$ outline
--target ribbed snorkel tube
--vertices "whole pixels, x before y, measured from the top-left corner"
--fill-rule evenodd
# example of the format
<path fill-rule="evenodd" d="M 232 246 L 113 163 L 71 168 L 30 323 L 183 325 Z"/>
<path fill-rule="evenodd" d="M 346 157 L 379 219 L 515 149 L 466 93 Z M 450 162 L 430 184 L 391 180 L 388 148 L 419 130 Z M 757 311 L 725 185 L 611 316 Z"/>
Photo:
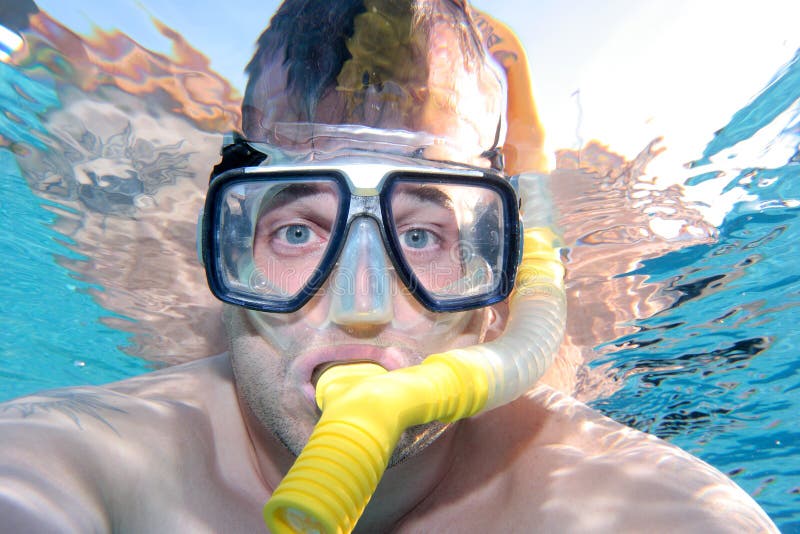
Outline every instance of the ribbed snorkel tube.
<path fill-rule="evenodd" d="M 510 302 L 510 317 L 503 335 L 490 342 L 429 356 L 419 365 L 390 372 L 374 364 L 356 364 L 332 367 L 317 382 L 317 401 L 323 412 L 307 444 L 264 508 L 264 519 L 274 534 L 289 532 L 346 533 L 352 531 L 378 484 L 402 432 L 408 427 L 435 421 L 452 422 L 510 402 L 528 391 L 544 373 L 554 358 L 563 335 L 566 317 L 566 304 L 563 279 L 564 273 L 556 236 L 548 226 L 541 224 L 544 200 L 539 193 L 539 175 L 520 177 L 520 193 L 531 205 L 524 205 L 523 222 L 525 226 L 523 256 Z"/>

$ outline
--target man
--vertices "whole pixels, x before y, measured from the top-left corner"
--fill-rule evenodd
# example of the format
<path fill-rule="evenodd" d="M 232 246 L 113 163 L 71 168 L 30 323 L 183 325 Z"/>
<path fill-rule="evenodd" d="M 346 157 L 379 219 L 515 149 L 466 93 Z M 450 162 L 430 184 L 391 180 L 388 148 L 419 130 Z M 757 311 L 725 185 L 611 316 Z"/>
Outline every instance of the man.
<path fill-rule="evenodd" d="M 419 363 L 428 354 L 488 341 L 502 334 L 508 314 L 492 272 L 512 273 L 510 241 L 484 239 L 486 228 L 503 236 L 502 215 L 514 211 L 499 183 L 491 190 L 462 178 L 482 171 L 490 184 L 501 167 L 500 148 L 513 154 L 518 139 L 506 125 L 506 74 L 481 45 L 491 29 L 480 30 L 465 4 L 443 0 L 418 2 L 286 2 L 272 20 L 249 67 L 251 77 L 243 110 L 244 142 L 228 147 L 212 181 L 204 224 L 204 258 L 213 292 L 229 303 L 224 312 L 230 352 L 100 388 L 72 388 L 20 399 L 0 408 L 0 528 L 10 531 L 254 532 L 264 530 L 261 509 L 303 447 L 319 415 L 312 396 L 318 375 L 331 365 L 367 360 L 391 370 Z M 635 532 L 646 530 L 701 532 L 755 532 L 776 530 L 756 504 L 726 477 L 682 451 L 609 420 L 544 384 L 512 403 L 452 425 L 434 423 L 410 429 L 403 435 L 382 481 L 355 529 L 362 532 Z M 367 166 L 400 169 L 400 178 L 376 185 L 375 176 L 358 174 Z M 380 208 L 352 193 L 359 188 L 382 188 Z M 436 186 L 423 180 L 428 169 L 442 179 Z M 516 169 L 534 168 L 517 153 Z M 477 191 L 478 202 L 461 201 Z"/>

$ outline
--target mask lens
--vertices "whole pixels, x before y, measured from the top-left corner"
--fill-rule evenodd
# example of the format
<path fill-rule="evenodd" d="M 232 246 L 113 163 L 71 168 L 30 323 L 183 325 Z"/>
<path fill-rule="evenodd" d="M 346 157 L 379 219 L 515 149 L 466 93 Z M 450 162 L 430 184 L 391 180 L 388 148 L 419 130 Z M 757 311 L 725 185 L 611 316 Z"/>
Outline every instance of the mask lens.
<path fill-rule="evenodd" d="M 344 258 L 337 257 L 345 243 L 345 227 L 364 217 L 381 221 L 388 254 L 400 279 L 423 305 L 434 311 L 458 311 L 495 303 L 507 296 L 513 284 L 519 252 L 519 221 L 514 190 L 506 181 L 496 176 L 474 172 L 392 171 L 360 165 L 346 176 L 337 169 L 299 169 L 290 173 L 281 169 L 267 173 L 231 171 L 222 175 L 210 186 L 203 225 L 204 257 L 210 288 L 223 301 L 263 311 L 290 312 L 300 309 L 325 282 L 337 261 L 346 261 L 340 272 L 349 273 L 366 262 L 360 255 L 377 256 L 375 246 Z M 364 177 L 371 177 L 377 185 L 368 185 Z"/>
<path fill-rule="evenodd" d="M 394 184 L 389 197 L 391 224 L 395 243 L 406 269 L 411 273 L 421 287 L 436 300 L 443 301 L 477 297 L 496 292 L 501 282 L 507 251 L 505 222 L 508 217 L 502 195 L 495 189 L 477 183 L 435 183 L 402 179 Z"/>
<path fill-rule="evenodd" d="M 308 286 L 324 275 L 323 269 L 340 216 L 342 201 L 342 192 L 338 181 L 324 177 L 304 177 L 300 179 L 258 179 L 234 181 L 224 187 L 219 193 L 217 247 L 219 273 L 227 291 L 249 301 L 280 304 L 303 298 Z"/>

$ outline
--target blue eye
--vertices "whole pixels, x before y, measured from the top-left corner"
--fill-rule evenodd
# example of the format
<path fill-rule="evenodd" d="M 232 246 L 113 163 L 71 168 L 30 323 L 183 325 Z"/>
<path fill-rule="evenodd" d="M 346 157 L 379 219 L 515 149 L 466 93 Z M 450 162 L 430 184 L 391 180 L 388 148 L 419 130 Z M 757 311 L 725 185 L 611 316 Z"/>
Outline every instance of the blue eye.
<path fill-rule="evenodd" d="M 411 248 L 417 248 L 419 249 L 424 248 L 428 245 L 430 238 L 429 232 L 421 229 L 415 229 L 407 231 L 403 235 L 403 240 L 405 245 Z"/>
<path fill-rule="evenodd" d="M 307 225 L 292 225 L 285 228 L 285 238 L 287 243 L 294 245 L 300 245 L 308 243 L 311 237 L 311 232 Z"/>

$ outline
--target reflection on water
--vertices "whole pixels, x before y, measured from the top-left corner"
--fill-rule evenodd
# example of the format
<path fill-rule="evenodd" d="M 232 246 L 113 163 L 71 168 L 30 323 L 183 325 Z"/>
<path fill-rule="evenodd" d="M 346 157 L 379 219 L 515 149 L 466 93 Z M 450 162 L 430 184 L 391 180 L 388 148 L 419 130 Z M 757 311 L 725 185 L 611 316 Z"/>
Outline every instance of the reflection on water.
<path fill-rule="evenodd" d="M 156 22 L 158 30 L 173 42 L 174 56 L 166 57 L 147 51 L 119 31 L 96 33 L 87 37 L 78 36 L 42 12 L 32 16 L 25 37 L 25 48 L 12 58 L 18 67 L 11 82 L 13 106 L 9 105 L 3 145 L 12 151 L 32 191 L 57 204 L 46 207 L 56 215 L 53 225 L 74 255 L 58 257 L 58 262 L 87 284 L 96 300 L 115 315 L 102 318 L 105 324 L 135 335 L 125 351 L 167 365 L 223 351 L 218 306 L 206 289 L 203 272 L 198 268 L 195 249 L 195 220 L 202 204 L 209 170 L 218 158 L 221 135 L 239 124 L 238 97 L 228 83 L 208 70 L 208 60 L 167 27 Z"/>
<path fill-rule="evenodd" d="M 795 268 L 800 200 L 797 114 L 800 70 L 794 62 L 778 75 L 769 88 L 716 136 L 684 185 L 664 185 L 646 169 L 662 148 L 654 140 L 631 162 L 593 141 L 579 151 L 560 151 L 552 178 L 552 190 L 567 248 L 570 317 L 567 332 L 572 367 L 578 368 L 577 395 L 621 421 L 672 440 L 727 472 L 756 497 L 783 529 L 800 528 L 800 489 L 792 483 L 800 466 L 774 460 L 798 457 L 797 436 L 792 426 L 798 412 L 794 325 L 800 278 Z M 170 58 L 149 52 L 117 30 L 80 37 L 41 12 L 31 17 L 24 45 L 1 70 L 0 150 L 4 169 L 15 169 L 2 186 L 20 189 L 24 180 L 48 212 L 13 211 L 38 225 L 32 237 L 11 242 L 10 248 L 24 265 L 28 247 L 41 246 L 104 311 L 90 311 L 90 330 L 69 330 L 66 335 L 115 336 L 105 347 L 125 344 L 125 352 L 162 364 L 171 364 L 223 351 L 218 303 L 209 295 L 195 252 L 195 224 L 211 166 L 216 162 L 222 133 L 239 125 L 238 97 L 227 82 L 209 70 L 207 59 L 166 26 L 156 22 L 158 30 L 175 44 Z M 70 352 L 68 339 L 52 344 L 45 328 L 23 340 L 44 354 Z M 739 200 L 717 228 L 704 215 L 720 199 L 735 192 Z M 14 312 L 39 328 L 47 323 L 46 295 L 39 306 L 26 299 L 27 312 Z M 32 389 L 60 384 L 2 369 L 0 379 L 30 382 Z M 83 376 L 70 369 L 58 371 L 63 384 L 80 382 Z M 115 376 L 142 371 L 132 357 Z M 6 276 L 26 288 L 19 266 Z M 34 291 L 6 292 L 15 303 Z M 716 191 L 715 196 L 685 194 L 697 188 Z M 85 359 L 71 356 L 70 365 L 79 370 Z M 55 276 L 41 266 L 35 277 Z M 89 363 L 101 368 L 102 356 Z M 55 291 L 51 298 L 68 299 Z"/>
<path fill-rule="evenodd" d="M 642 261 L 694 244 L 712 242 L 717 230 L 705 221 L 696 206 L 684 199 L 679 186 L 658 186 L 647 172 L 647 166 L 661 151 L 656 141 L 650 144 L 631 162 L 593 141 L 580 151 L 566 150 L 557 153 L 557 169 L 553 172 L 551 186 L 559 215 L 557 222 L 563 233 L 567 249 L 569 316 L 566 335 L 570 344 L 580 348 L 579 364 L 591 362 L 598 356 L 597 345 L 636 332 L 636 321 L 653 315 L 670 306 L 675 298 L 660 291 L 642 275 L 618 276 L 633 271 Z M 580 366 L 577 396 L 587 402 L 602 394 L 609 394 L 620 386 L 616 376 Z"/>

